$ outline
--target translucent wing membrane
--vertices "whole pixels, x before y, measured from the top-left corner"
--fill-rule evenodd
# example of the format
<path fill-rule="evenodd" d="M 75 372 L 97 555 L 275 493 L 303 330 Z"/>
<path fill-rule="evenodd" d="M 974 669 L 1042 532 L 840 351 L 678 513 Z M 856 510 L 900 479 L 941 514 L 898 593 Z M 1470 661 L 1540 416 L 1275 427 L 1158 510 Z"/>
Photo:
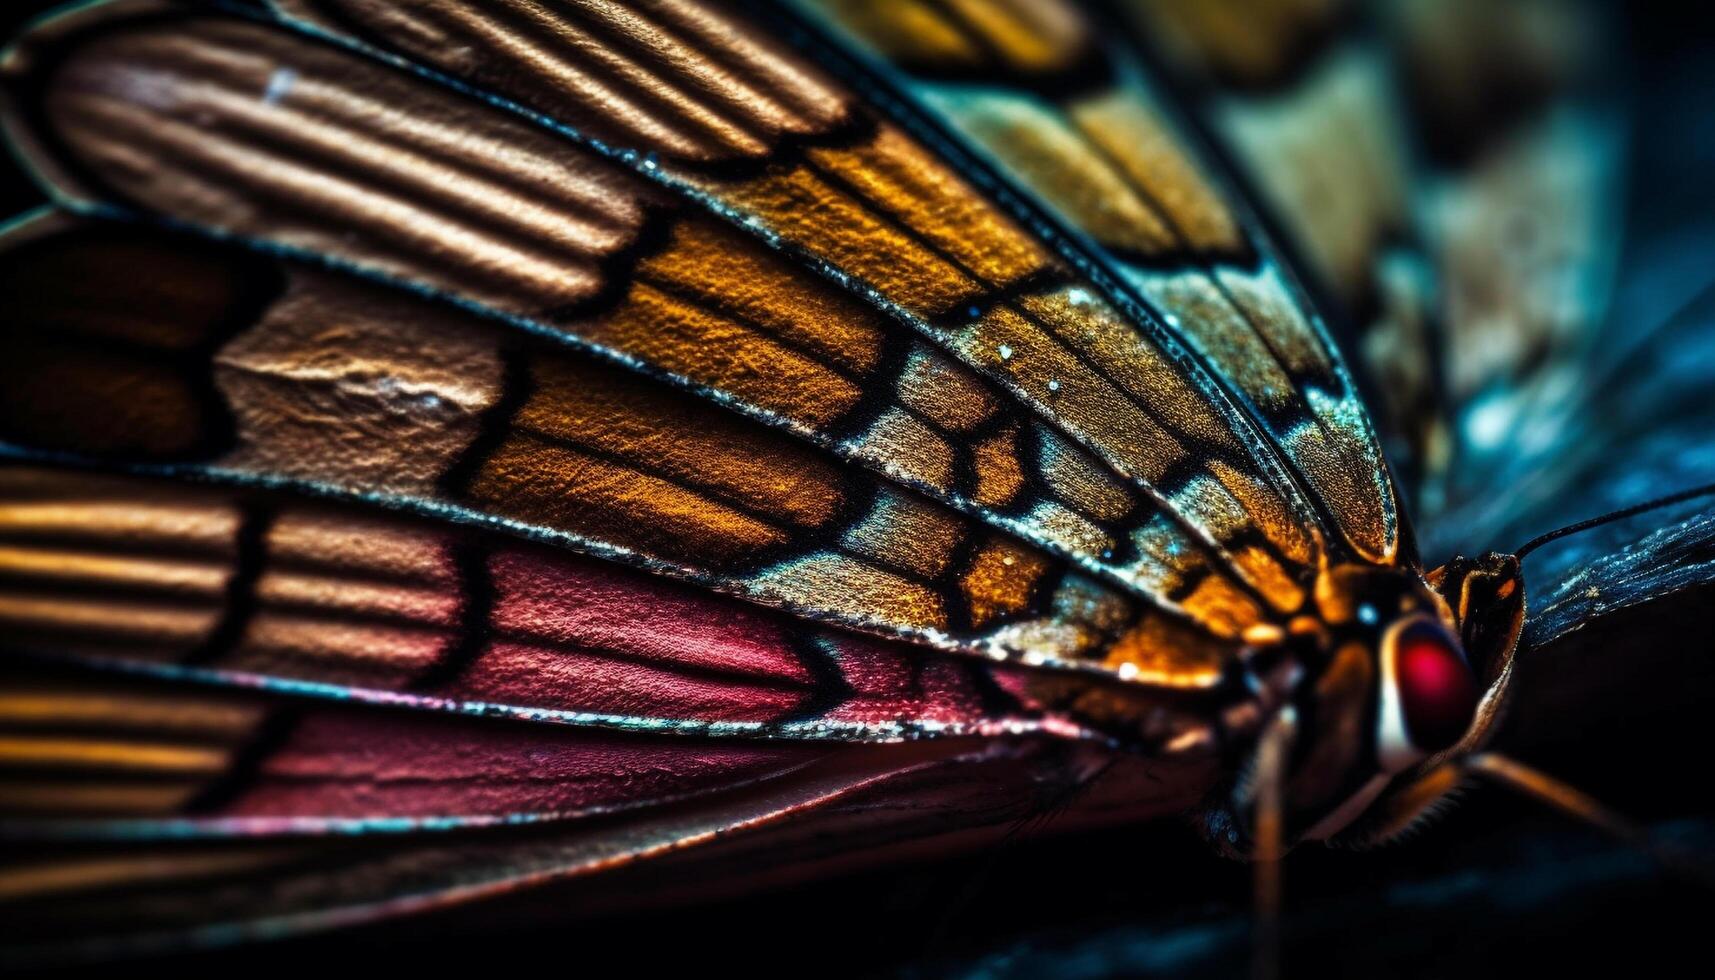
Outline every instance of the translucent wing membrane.
<path fill-rule="evenodd" d="M 1520 685 L 1508 727 L 1508 742 L 1527 747 L 1572 738 L 1587 725 L 1603 731 L 1638 722 L 1640 705 L 1652 716 L 1696 713 L 1706 701 L 1707 644 L 1697 639 L 1709 630 L 1715 595 L 1715 509 L 1706 495 L 1593 526 L 1544 543 L 1523 560 L 1530 597 L 1521 667 L 1530 670 L 1530 683 Z M 1518 547 L 1533 536 L 1641 504 L 1651 496 L 1715 483 L 1715 411 L 1707 395 L 1715 356 L 1715 292 L 1706 291 L 1640 347 L 1589 377 L 1582 396 L 1564 407 L 1568 425 L 1581 435 L 1557 458 L 1537 460 L 1517 487 L 1516 499 L 1474 512 L 1473 527 L 1486 530 L 1502 547 Z"/>
<path fill-rule="evenodd" d="M 1458 511 L 1488 546 L 1511 549 L 1540 534 L 1642 503 L 1654 497 L 1715 482 L 1715 452 L 1709 447 L 1715 419 L 1706 394 L 1715 353 L 1715 289 L 1706 289 L 1635 348 L 1588 375 L 1578 394 L 1567 398 L 1556 417 L 1559 453 L 1518 461 L 1511 495 Z M 1628 569 L 1628 576 L 1674 575 L 1673 561 L 1655 569 L 1645 555 L 1672 553 L 1675 536 L 1654 537 L 1652 533 L 1682 518 L 1689 535 L 1697 512 L 1709 510 L 1707 500 L 1693 500 L 1674 510 L 1650 512 L 1635 519 L 1571 535 L 1532 554 L 1526 568 L 1532 576 L 1564 599 L 1577 599 L 1580 577 L 1589 566 L 1605 563 Z M 1679 571 L 1694 572 L 1702 563 L 1682 560 Z M 1561 630 L 1573 628 L 1579 618 L 1568 616 L 1558 624 Z M 1636 590 L 1637 595 L 1664 595 L 1672 589 Z M 1584 596 L 1596 602 L 1586 609 L 1604 607 L 1607 600 Z"/>

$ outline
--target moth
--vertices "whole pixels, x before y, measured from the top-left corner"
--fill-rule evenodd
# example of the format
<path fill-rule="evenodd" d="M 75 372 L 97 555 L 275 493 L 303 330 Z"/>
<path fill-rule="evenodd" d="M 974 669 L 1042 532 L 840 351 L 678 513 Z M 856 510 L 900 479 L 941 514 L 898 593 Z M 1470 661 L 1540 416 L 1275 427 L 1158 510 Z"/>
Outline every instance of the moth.
<path fill-rule="evenodd" d="M 1576 413 L 1606 411 L 1671 439 L 1623 449 L 1697 487 L 1698 377 L 1658 372 L 1644 402 L 1576 402 L 1545 436 L 1543 408 L 1587 362 L 1591 303 L 1533 305 L 1546 281 L 1600 282 L 1609 148 L 1578 101 L 1479 160 L 1425 217 L 1410 198 L 1371 41 L 1342 43 L 1349 14 L 1143 2 L 1088 9 L 1053 0 L 855 2 L 279 0 L 263 5 L 110 0 L 53 13 L 23 32 L 0 64 L 5 135 L 52 202 L 0 237 L 0 452 L 0 782 L 9 950 L 22 959 L 111 956 L 348 926 L 578 878 L 610 897 L 643 865 L 756 887 L 890 856 L 980 845 L 1048 815 L 1064 830 L 1188 812 L 1216 847 L 1265 867 L 1298 842 L 1380 843 L 1408 828 L 1474 771 L 1524 785 L 1537 777 L 1484 750 L 1511 694 L 1514 665 L 1607 615 L 1708 584 L 1712 523 L 1693 493 L 1638 525 L 1606 521 L 1538 579 L 1501 550 L 1426 565 L 1401 486 L 1438 522 L 1435 543 L 1466 532 L 1488 544 L 1553 511 L 1540 500 L 1590 472 Z M 1471 214 L 1541 191 L 1555 265 L 1502 263 L 1520 244 L 1468 232 Z M 1433 14 L 1400 4 L 1401 51 L 1454 122 L 1475 110 L 1438 82 Z M 1322 317 L 1340 309 L 1378 391 L 1367 403 Z M 1422 279 L 1438 257 L 1463 306 L 1438 312 Z M 1438 377 L 1437 343 L 1486 355 Z M 1410 484 L 1390 471 L 1370 403 Z M 1531 80 L 1562 96 L 1553 57 Z"/>

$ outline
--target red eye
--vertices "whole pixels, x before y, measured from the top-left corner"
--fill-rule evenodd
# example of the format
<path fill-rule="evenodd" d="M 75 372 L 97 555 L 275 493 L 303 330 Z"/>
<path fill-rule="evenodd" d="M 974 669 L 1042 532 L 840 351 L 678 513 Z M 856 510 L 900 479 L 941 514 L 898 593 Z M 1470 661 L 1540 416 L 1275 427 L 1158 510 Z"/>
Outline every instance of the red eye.
<path fill-rule="evenodd" d="M 1478 694 L 1473 676 L 1461 653 L 1441 630 L 1427 625 L 1414 625 L 1400 633 L 1396 641 L 1394 671 L 1406 730 L 1413 745 L 1423 752 L 1438 752 L 1456 743 L 1465 733 L 1474 715 Z"/>

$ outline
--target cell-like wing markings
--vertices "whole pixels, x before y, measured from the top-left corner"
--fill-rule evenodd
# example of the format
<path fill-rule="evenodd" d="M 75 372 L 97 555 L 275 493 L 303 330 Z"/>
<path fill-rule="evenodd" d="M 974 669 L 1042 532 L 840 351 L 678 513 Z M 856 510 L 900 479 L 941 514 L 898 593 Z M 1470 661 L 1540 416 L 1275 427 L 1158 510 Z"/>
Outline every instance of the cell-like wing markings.
<path fill-rule="evenodd" d="M 83 304 L 82 275 L 136 246 L 136 230 L 101 226 L 92 231 L 26 240 L 8 253 L 16 274 L 53 269 L 34 278 L 37 320 L 18 320 L 11 343 L 18 371 L 55 378 L 69 412 L 49 413 L 15 402 L 0 428 L 21 449 L 71 453 L 120 465 L 150 460 L 242 482 L 281 482 L 430 511 L 444 504 L 512 529 L 832 621 L 972 652 L 1060 659 L 1107 656 L 1113 641 L 1148 619 L 1170 615 L 1137 604 L 1025 543 L 839 462 L 782 432 L 708 407 L 691 395 L 568 349 L 524 344 L 512 333 L 453 309 L 312 267 L 252 257 L 244 270 L 266 284 L 228 292 L 277 296 L 235 324 L 228 308 L 210 303 L 203 322 L 184 318 L 180 295 L 223 295 L 220 282 L 205 290 L 197 275 L 234 273 L 231 264 L 194 264 L 212 246 L 153 235 L 151 248 L 176 255 L 160 275 Z M 178 362 L 161 395 L 128 387 L 133 374 L 89 369 L 80 357 L 90 338 L 111 339 L 127 365 L 175 356 L 181 332 L 204 346 Z M 104 422 L 79 407 L 109 403 L 114 419 Z M 182 389 L 215 394 L 179 407 Z"/>
<path fill-rule="evenodd" d="M 958 829 L 1004 828 L 1030 813 L 1039 789 L 1071 779 L 1063 752 L 1080 742 L 1099 750 L 1107 741 L 1035 704 L 1037 678 L 1021 667 L 971 662 L 831 631 L 595 561 L 458 528 L 173 481 L 0 467 L 0 790 L 0 834 L 31 852 L 0 867 L 0 902 L 42 955 L 62 955 L 98 936 L 109 952 L 347 925 L 675 854 L 790 818 L 836 834 L 846 852 Z M 1160 766 L 1109 793 L 1079 796 L 1078 819 L 1103 823 L 1169 813 L 1198 799 L 1215 771 L 1203 713 L 1165 698 L 1138 700 L 1132 707 L 1156 724 Z M 925 807 L 935 826 L 912 823 Z"/>
<path fill-rule="evenodd" d="M 323 25 L 434 61 L 442 79 L 365 50 L 260 20 L 148 2 L 74 13 L 40 30 L 6 65 L 12 134 L 68 205 L 151 224 L 33 229 L 8 239 L 6 296 L 30 296 L 0 358 L 22 393 L 0 396 L 7 454 L 129 472 L 122 480 L 14 468 L 0 486 L 0 603 L 9 651 L 77 664 L 77 683 L 3 705 L 33 725 L 48 714 L 134 718 L 125 738 L 23 739 L 21 776 L 44 812 L 149 818 L 33 831 L 170 842 L 151 869 L 42 865 L 0 878 L 56 936 L 230 922 L 227 937 L 349 922 L 617 865 L 794 818 L 839 841 L 896 839 L 921 810 L 945 829 L 997 825 L 1029 812 L 1029 786 L 1072 784 L 1081 770 L 1058 753 L 1107 719 L 1161 758 L 1120 792 L 1130 814 L 1182 808 L 1209 787 L 1220 697 L 1246 626 L 1297 609 L 1327 531 L 1236 405 L 1157 325 L 1129 321 L 1114 289 L 1095 286 L 889 118 L 878 118 L 797 55 L 697 4 L 346 5 Z M 1081 657 L 1143 685 L 938 655 L 921 644 L 1067 664 Z M 111 781 L 81 786 L 43 772 L 82 761 Z M 224 712 L 227 720 L 176 740 L 174 717 Z M 130 273 L 98 293 L 80 286 L 120 261 Z M 405 832 L 335 849 L 330 838 L 356 830 Z M 665 580 L 674 576 L 777 607 L 772 611 Z M 211 857 L 202 838 L 258 837 Z M 805 620 L 853 624 L 892 639 L 852 636 Z M 496 831 L 441 845 L 429 830 Z M 624 820 L 573 822 L 623 806 Z"/>
<path fill-rule="evenodd" d="M 1033 672 L 1009 665 L 976 663 L 834 631 L 603 562 L 521 544 L 497 535 L 251 492 L 177 486 L 162 481 L 11 467 L 0 470 L 0 618 L 6 651 L 49 661 L 75 661 L 142 676 L 455 714 L 634 732 L 881 742 L 934 735 L 1043 733 L 1081 738 L 1079 726 L 1054 713 Z M 1169 694 L 1137 703 L 1156 712 L 1157 730 L 1148 736 L 1165 746 L 1197 723 L 1188 703 Z M 1206 690 L 1220 678 L 1224 658 L 1212 652 L 1201 664 L 1155 680 Z"/>
<path fill-rule="evenodd" d="M 453 96 L 403 76 L 369 80 L 388 71 L 321 45 L 241 21 L 217 20 L 190 65 L 205 65 L 211 77 L 186 80 L 177 51 L 189 33 L 112 32 L 92 42 L 101 59 L 74 54 L 57 63 L 45 103 L 62 114 L 35 121 L 33 141 L 84 145 L 67 163 L 46 155 L 42 165 L 73 195 L 114 184 L 121 194 L 177 216 L 390 272 L 447 292 L 511 305 L 502 309 L 564 334 L 587 328 L 628 356 L 698 367 L 698 353 L 740 331 L 781 336 L 785 321 L 800 328 L 806 306 L 839 325 L 795 334 L 801 351 L 837 347 L 848 360 L 864 349 L 841 335 L 874 333 L 875 316 L 840 299 L 782 302 L 780 289 L 716 296 L 707 284 L 708 263 L 732 236 L 700 220 L 651 219 L 672 209 L 660 193 L 562 145 L 530 153 L 548 135 L 501 116 L 483 120 L 454 113 L 461 126 L 446 131 L 415 116 L 382 115 L 385 148 L 372 135 L 348 139 L 349 111 L 327 88 L 356 72 L 372 105 L 383 96 L 406 105 Z M 1102 409 L 1089 393 L 1106 391 L 1097 377 L 1066 403 L 1084 399 L 1110 446 L 1128 447 L 1128 471 L 1143 469 L 1173 493 L 1171 503 L 1151 485 L 1146 500 L 1039 420 L 1005 417 L 1018 408 L 919 341 L 883 341 L 879 362 L 899 380 L 862 379 L 865 392 L 897 388 L 905 411 L 882 410 L 871 396 L 817 431 L 833 439 L 841 422 L 867 421 L 860 438 L 848 435 L 838 448 L 989 519 L 994 501 L 1011 508 L 995 522 L 1118 579 L 1173 615 L 1182 609 L 1230 637 L 1261 615 L 1257 599 L 1289 611 L 1301 599 L 1288 570 L 1307 561 L 1309 544 L 1281 500 L 1195 393 L 1157 358 L 1155 379 L 1180 391 L 1172 425 L 1190 434 L 1134 441 L 1129 434 L 1161 429 L 1126 398 Z M 593 274 L 611 276 L 602 284 L 550 282 L 500 263 L 478 261 L 466 269 L 444 249 L 379 226 L 354 238 L 339 230 L 349 221 L 390 220 L 401 207 L 459 240 L 504 239 L 474 250 L 480 255 L 522 255 L 537 247 L 535 232 L 517 223 L 543 222 L 549 242 L 578 223 L 545 207 L 498 214 L 486 199 L 568 168 L 586 167 L 572 184 L 618 190 L 617 197 L 565 208 L 604 207 L 608 225 L 621 229 Z M 727 402 L 771 418 L 795 410 L 782 424 L 802 429 L 818 421 L 796 380 L 760 367 L 757 357 L 738 356 L 728 365 L 702 357 L 704 375 L 687 379 Z M 177 145 L 174 126 L 147 123 L 161 104 L 115 96 L 137 90 L 110 77 L 124 75 L 129 57 L 146 66 L 149 86 L 189 85 L 165 103 L 229 122 L 248 142 Z M 260 172 L 334 170 L 346 197 L 330 202 L 318 184 L 283 193 L 294 203 L 275 220 L 257 213 L 233 168 L 237 159 L 265 165 Z M 124 162 L 137 145 L 227 178 L 165 184 L 138 177 Z M 370 187 L 351 183 L 362 160 L 338 156 L 347 143 L 386 152 L 395 178 Z M 799 283 L 776 256 L 741 240 L 727 255 L 781 281 Z M 257 116 L 253 97 L 239 94 L 279 79 L 266 68 L 276 62 L 293 66 L 267 103 L 279 112 Z M 1031 373 L 1039 406 L 1081 382 Z M 950 448 L 974 442 L 967 453 L 936 454 L 936 443 L 915 438 L 928 422 L 938 422 Z M 1065 298 L 1031 299 L 1049 311 L 1098 302 L 1064 289 Z M 237 32 L 246 42 L 242 53 L 214 64 L 209 53 Z M 513 147 L 488 173 L 483 148 L 499 143 Z M 972 390 L 997 409 L 967 421 Z M 1230 542 L 1245 574 L 1233 579 L 1222 565 Z M 674 344 L 664 319 L 699 342 Z M 291 92 L 305 91 L 308 107 L 292 115 Z M 429 191 L 459 180 L 467 183 L 442 199 Z M 986 351 L 987 362 L 1004 367 L 1003 344 Z M 836 405 L 842 386 L 832 369 L 826 387 Z M 637 272 L 638 286 L 626 293 L 619 274 Z M 125 146 L 101 139 L 103 132 L 126 132 Z M 947 454 L 963 478 L 946 484 Z M 989 316 L 1010 315 L 1013 308 L 997 302 Z M 1060 313 L 1070 332 L 1082 314 Z M 610 313 L 596 327 L 586 325 L 602 309 Z M 86 115 L 104 121 L 99 129 L 84 126 Z M 30 78 L 27 58 L 13 72 Z M 841 366 L 824 350 L 823 366 Z M 322 71 L 330 58 L 344 71 Z M 1068 355 L 1069 372 L 1084 363 Z M 733 319 L 709 324 L 714 312 Z M 1216 463 L 1197 475 L 1202 458 Z M 204 188 L 187 199 L 184 187 Z"/>
<path fill-rule="evenodd" d="M 1281 609 L 1295 608 L 1302 593 L 1277 587 L 1309 567 L 1311 544 L 1298 528 L 1316 521 L 1281 474 L 1256 461 L 1250 434 L 1215 393 L 1185 377 L 1182 361 L 1128 324 L 1017 225 L 899 129 L 851 108 L 842 126 L 787 142 L 767 161 L 703 163 L 641 138 L 647 120 L 628 120 L 621 129 L 638 142 L 617 155 L 672 188 L 712 202 L 742 230 L 796 251 L 912 323 L 918 330 L 1141 483 L 1182 524 L 1218 535 L 1240 527 L 1249 537 L 1236 560 L 1219 551 L 1225 540 L 1200 544 L 1238 567 L 1248 591 Z M 531 19 L 529 58 L 519 58 L 504 15 L 435 4 L 285 4 L 292 13 L 421 60 L 544 112 L 553 112 L 566 94 L 553 81 L 580 63 L 582 30 L 595 31 L 627 60 L 628 105 L 656 121 L 677 119 L 684 108 L 638 78 L 678 78 L 680 20 L 717 16 L 693 4 L 667 3 L 628 8 L 629 28 L 607 20 L 603 5 L 546 5 L 554 17 Z M 1026 296 L 1077 328 L 1122 333 L 1141 364 L 1128 364 L 1129 374 L 1174 375 L 1168 395 L 1120 383 L 1074 328 L 1070 341 L 1042 322 L 1044 314 L 1019 301 Z M 1094 419 L 1065 408 L 1074 396 L 1103 403 L 1102 416 Z M 990 338 L 987 332 L 1009 327 L 1024 331 L 1028 347 Z M 835 93 L 841 91 L 808 64 L 796 63 L 798 74 Z M 1172 569 L 1185 545 L 1148 558 Z M 1198 473 L 1199 461 L 1209 458 L 1225 465 Z M 615 120 L 597 132 L 614 133 Z"/>
<path fill-rule="evenodd" d="M 908 75 L 910 91 L 1118 260 L 1125 276 L 1234 389 L 1274 440 L 1350 546 L 1366 560 L 1396 561 L 1399 541 L 1392 483 L 1357 393 L 1326 334 L 1267 246 L 1232 205 L 1212 166 L 1151 95 L 1148 81 L 1124 50 L 1097 42 L 1082 13 L 1061 2 L 994 5 L 981 11 L 949 4 L 808 3 Z"/>

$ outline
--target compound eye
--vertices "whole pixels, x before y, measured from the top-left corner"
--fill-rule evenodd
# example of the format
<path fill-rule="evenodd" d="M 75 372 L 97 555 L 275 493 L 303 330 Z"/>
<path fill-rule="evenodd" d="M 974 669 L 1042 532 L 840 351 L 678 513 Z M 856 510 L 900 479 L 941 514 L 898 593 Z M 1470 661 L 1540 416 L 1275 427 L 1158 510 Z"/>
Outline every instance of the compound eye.
<path fill-rule="evenodd" d="M 1414 623 L 1406 626 L 1395 636 L 1393 644 L 1393 678 L 1406 733 L 1414 747 L 1427 755 L 1442 751 L 1459 741 L 1470 726 L 1478 702 L 1478 689 L 1471 670 L 1457 644 L 1438 626 L 1427 623 Z"/>

